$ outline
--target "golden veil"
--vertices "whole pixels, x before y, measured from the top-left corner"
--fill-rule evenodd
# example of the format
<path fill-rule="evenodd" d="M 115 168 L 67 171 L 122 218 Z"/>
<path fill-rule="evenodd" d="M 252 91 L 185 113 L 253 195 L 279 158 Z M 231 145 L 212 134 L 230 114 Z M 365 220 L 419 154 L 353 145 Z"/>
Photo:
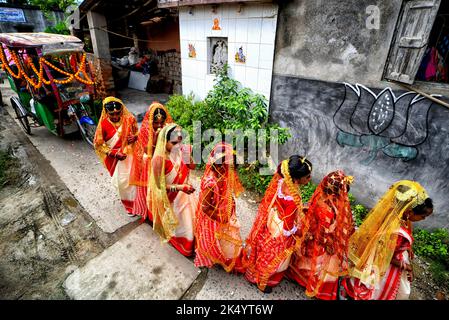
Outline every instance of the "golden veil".
<path fill-rule="evenodd" d="M 166 125 L 159 133 L 156 146 L 151 164 L 153 169 L 150 172 L 147 200 L 147 205 L 153 216 L 153 228 L 160 236 L 163 242 L 168 242 L 172 237 L 178 225 L 178 221 L 167 195 L 165 173 L 166 147 L 168 138 L 167 135 L 169 131 L 178 126 L 174 123 Z"/>
<path fill-rule="evenodd" d="M 424 188 L 417 182 L 407 180 L 403 180 L 393 184 L 376 205 L 369 213 L 364 221 L 357 231 L 352 235 L 349 241 L 349 251 L 348 255 L 351 263 L 349 275 L 357 278 L 366 285 L 373 286 L 379 282 L 385 274 L 389 266 L 395 250 L 399 228 L 404 213 L 413 208 L 423 203 L 428 196 Z"/>

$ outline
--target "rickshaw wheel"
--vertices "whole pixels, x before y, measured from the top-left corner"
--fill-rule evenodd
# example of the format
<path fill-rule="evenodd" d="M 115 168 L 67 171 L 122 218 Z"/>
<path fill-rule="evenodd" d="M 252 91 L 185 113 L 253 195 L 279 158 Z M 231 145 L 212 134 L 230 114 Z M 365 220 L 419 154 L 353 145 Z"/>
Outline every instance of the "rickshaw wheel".
<path fill-rule="evenodd" d="M 21 104 L 19 99 L 15 97 L 11 97 L 10 100 L 12 106 L 16 114 L 17 118 L 21 124 L 25 132 L 29 135 L 31 134 L 31 130 L 29 122 L 27 113 Z"/>
<path fill-rule="evenodd" d="M 80 132 L 82 137 L 87 143 L 93 147 L 94 145 L 93 143 L 95 135 L 96 130 L 96 126 L 93 126 L 89 124 L 85 123 L 84 124 L 78 123 Z"/>

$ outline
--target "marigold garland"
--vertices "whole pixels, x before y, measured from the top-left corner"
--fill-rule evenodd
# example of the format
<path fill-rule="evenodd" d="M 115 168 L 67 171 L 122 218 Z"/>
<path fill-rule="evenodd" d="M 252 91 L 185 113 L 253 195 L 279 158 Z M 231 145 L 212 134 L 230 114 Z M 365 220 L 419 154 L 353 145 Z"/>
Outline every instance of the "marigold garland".
<path fill-rule="evenodd" d="M 94 81 L 89 78 L 85 70 L 86 53 L 83 53 L 81 61 L 78 69 L 76 73 L 72 74 L 61 69 L 49 62 L 44 57 L 40 57 L 39 62 L 39 71 L 36 67 L 30 58 L 26 61 L 28 65 L 38 77 L 38 81 L 37 83 L 30 78 L 22 68 L 16 53 L 12 50 L 10 51 L 11 57 L 18 69 L 17 75 L 15 74 L 9 66 L 9 62 L 6 57 L 4 53 L 3 48 L 1 48 L 0 53 L 0 57 L 2 64 L 2 68 L 8 72 L 11 76 L 17 79 L 24 78 L 31 85 L 36 89 L 39 89 L 42 85 L 42 83 L 49 85 L 52 83 L 61 84 L 67 84 L 71 82 L 75 79 L 80 82 L 87 85 L 94 85 Z M 62 80 L 53 79 L 49 81 L 45 80 L 43 74 L 43 64 L 68 77 L 66 79 Z M 82 73 L 86 79 L 81 78 L 80 73 Z"/>
<path fill-rule="evenodd" d="M 9 63 L 6 58 L 4 54 L 3 47 L 0 51 L 0 56 L 2 63 L 2 69 L 7 71 L 11 76 L 17 79 L 20 79 L 20 70 L 18 70 L 17 74 L 14 73 L 9 66 Z"/>

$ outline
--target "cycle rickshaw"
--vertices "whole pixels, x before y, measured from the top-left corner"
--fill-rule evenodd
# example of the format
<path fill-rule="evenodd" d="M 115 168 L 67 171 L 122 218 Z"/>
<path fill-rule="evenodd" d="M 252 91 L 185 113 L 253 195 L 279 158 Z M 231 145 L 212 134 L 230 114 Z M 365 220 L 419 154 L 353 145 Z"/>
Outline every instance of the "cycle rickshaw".
<path fill-rule="evenodd" d="M 2 67 L 6 72 L 12 90 L 18 94 L 10 99 L 17 117 L 26 133 L 31 134 L 31 126 L 44 126 L 53 133 L 59 136 L 66 136 L 79 132 L 88 143 L 92 145 L 98 120 L 101 113 L 101 101 L 95 99 L 94 72 L 92 62 L 87 61 L 81 40 L 73 36 L 44 33 L 0 33 L 0 40 L 1 45 L 0 52 Z"/>

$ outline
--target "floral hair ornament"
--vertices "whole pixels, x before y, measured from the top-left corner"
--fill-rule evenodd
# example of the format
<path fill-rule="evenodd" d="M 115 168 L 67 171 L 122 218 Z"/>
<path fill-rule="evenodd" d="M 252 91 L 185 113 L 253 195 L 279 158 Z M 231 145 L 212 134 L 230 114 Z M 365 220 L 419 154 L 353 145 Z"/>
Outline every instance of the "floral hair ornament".
<path fill-rule="evenodd" d="M 310 165 L 308 165 L 310 164 L 306 162 L 306 157 L 304 157 L 300 158 L 301 165 L 302 164 L 306 164 L 310 172 L 312 172 L 312 169 Z"/>
<path fill-rule="evenodd" d="M 354 177 L 352 176 L 347 176 L 342 180 L 348 185 L 349 185 L 353 183 L 354 181 Z"/>
<path fill-rule="evenodd" d="M 398 201 L 405 202 L 412 202 L 411 207 L 413 208 L 424 203 L 425 199 L 428 198 L 427 192 L 422 188 L 418 188 L 417 183 L 415 182 L 404 181 L 397 189 L 395 192 L 395 197 Z"/>

